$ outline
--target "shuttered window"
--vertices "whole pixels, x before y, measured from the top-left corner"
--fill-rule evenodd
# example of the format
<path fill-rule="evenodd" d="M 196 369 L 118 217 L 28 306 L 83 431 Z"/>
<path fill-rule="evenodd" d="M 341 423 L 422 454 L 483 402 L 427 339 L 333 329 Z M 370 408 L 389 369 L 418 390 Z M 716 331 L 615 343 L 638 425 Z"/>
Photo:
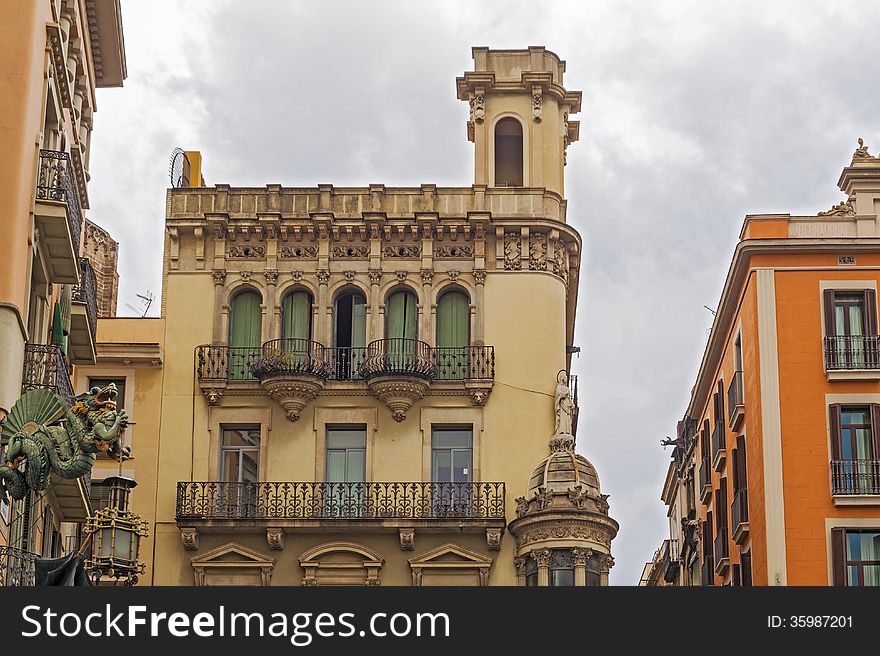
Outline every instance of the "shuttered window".
<path fill-rule="evenodd" d="M 880 586 L 880 529 L 858 530 L 848 530 L 844 528 L 832 528 L 832 563 L 833 585 L 838 586 Z"/>
<path fill-rule="evenodd" d="M 311 340 L 312 308 L 312 295 L 304 291 L 295 291 L 285 296 L 281 306 L 282 322 L 282 337 L 288 339 L 294 339 Z"/>
<path fill-rule="evenodd" d="M 823 291 L 823 300 L 826 336 L 842 337 L 868 335 L 877 335 L 876 293 L 872 288 L 860 291 L 828 290 Z"/>

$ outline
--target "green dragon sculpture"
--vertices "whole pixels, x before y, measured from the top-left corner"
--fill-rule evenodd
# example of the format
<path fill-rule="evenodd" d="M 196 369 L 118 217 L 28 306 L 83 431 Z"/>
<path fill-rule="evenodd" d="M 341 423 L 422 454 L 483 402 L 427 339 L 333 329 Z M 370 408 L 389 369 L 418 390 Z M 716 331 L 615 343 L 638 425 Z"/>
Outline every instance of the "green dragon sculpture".
<path fill-rule="evenodd" d="M 48 489 L 52 472 L 64 479 L 74 479 L 82 476 L 90 471 L 99 453 L 106 453 L 112 457 L 127 456 L 128 448 L 122 449 L 121 435 L 129 423 L 125 412 L 116 408 L 117 387 L 111 383 L 103 388 L 93 387 L 90 391 L 77 397 L 71 407 L 61 396 L 48 389 L 37 389 L 26 392 L 15 404 L 3 424 L 0 444 L 5 445 L 4 462 L 0 464 L 0 496 L 6 499 L 8 493 L 15 499 L 21 499 L 30 491 L 39 492 Z"/>

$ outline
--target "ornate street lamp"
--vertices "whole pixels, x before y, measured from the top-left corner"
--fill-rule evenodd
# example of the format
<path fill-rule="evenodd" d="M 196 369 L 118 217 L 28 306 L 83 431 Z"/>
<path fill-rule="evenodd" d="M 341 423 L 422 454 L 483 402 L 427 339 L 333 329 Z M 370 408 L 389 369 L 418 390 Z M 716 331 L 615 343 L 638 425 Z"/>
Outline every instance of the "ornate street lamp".
<path fill-rule="evenodd" d="M 138 562 L 138 551 L 141 538 L 148 536 L 148 523 L 139 516 L 129 510 L 130 492 L 137 484 L 133 479 L 120 476 L 106 478 L 103 484 L 110 486 L 110 499 L 107 507 L 100 509 L 87 519 L 84 531 L 92 539 L 91 552 L 85 567 L 97 586 L 103 576 L 114 578 L 117 584 L 121 579 L 124 585 L 133 585 L 137 583 L 139 574 L 145 572 L 145 565 Z"/>

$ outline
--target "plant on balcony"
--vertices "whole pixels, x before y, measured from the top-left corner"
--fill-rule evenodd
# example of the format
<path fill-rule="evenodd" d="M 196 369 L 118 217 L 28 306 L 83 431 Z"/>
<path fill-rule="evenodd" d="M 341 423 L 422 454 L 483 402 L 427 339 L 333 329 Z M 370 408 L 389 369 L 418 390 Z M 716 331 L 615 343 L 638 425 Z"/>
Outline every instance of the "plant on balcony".
<path fill-rule="evenodd" d="M 261 379 L 286 374 L 308 374 L 323 377 L 329 375 L 328 367 L 326 363 L 305 352 L 282 352 L 276 351 L 265 352 L 256 360 L 250 364 L 250 370 L 254 377 Z"/>

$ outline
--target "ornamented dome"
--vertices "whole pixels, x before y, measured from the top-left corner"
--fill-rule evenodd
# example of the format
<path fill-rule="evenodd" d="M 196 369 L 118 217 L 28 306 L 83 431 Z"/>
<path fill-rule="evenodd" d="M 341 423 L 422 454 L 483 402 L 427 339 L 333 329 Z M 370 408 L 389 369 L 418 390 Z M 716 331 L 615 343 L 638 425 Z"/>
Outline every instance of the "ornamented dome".
<path fill-rule="evenodd" d="M 583 456 L 570 449 L 561 446 L 554 450 L 535 467 L 528 482 L 527 498 L 533 497 L 539 488 L 543 488 L 552 493 L 561 494 L 567 494 L 568 490 L 581 486 L 588 497 L 599 498 L 601 493 L 598 475 L 594 466 Z"/>

